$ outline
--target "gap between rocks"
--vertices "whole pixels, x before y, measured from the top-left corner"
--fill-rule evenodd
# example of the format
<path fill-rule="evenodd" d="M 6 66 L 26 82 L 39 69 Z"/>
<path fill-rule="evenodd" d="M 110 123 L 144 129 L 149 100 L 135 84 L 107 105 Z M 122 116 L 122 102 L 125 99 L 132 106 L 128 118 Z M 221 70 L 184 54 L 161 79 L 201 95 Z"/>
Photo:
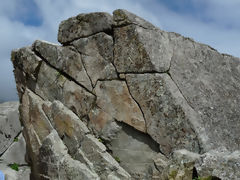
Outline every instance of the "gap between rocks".
<path fill-rule="evenodd" d="M 99 33 L 105 33 L 111 36 L 112 36 L 112 31 L 110 30 L 108 31 L 101 31 L 94 33 L 90 34 L 90 35 L 78 37 L 73 39 L 70 41 L 68 41 L 64 43 L 61 44 L 64 46 L 72 45 L 71 44 L 72 42 L 82 38 L 87 38 L 91 36 L 93 36 Z"/>
<path fill-rule="evenodd" d="M 34 49 L 33 51 L 35 54 L 37 56 L 43 60 L 48 66 L 56 70 L 57 71 L 67 79 L 70 81 L 72 81 L 81 87 L 86 91 L 94 96 L 97 96 L 92 92 L 90 91 L 84 86 L 78 82 L 73 78 L 66 73 L 57 68 L 52 65 L 45 59 L 40 55 L 41 54 L 36 51 Z"/>

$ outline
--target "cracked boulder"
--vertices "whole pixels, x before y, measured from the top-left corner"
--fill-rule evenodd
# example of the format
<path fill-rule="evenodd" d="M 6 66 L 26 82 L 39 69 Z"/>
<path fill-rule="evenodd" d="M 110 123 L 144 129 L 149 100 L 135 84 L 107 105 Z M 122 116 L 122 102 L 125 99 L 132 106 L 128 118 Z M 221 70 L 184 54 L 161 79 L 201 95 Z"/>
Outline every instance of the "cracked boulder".
<path fill-rule="evenodd" d="M 115 41 L 114 48 L 114 63 L 119 73 L 133 73 L 156 72 L 166 72 L 170 68 L 170 64 L 173 52 L 173 50 L 171 47 L 171 43 L 167 33 L 156 28 L 152 29 L 151 25 L 145 21 L 126 11 L 119 11 L 114 11 L 114 18 L 117 25 L 114 29 L 114 37 Z"/>
<path fill-rule="evenodd" d="M 77 40 L 72 42 L 72 45 L 81 53 L 83 62 L 87 72 L 89 76 L 92 81 L 93 86 L 95 87 L 98 80 L 107 80 L 116 79 L 118 78 L 117 73 L 113 64 L 113 38 L 105 33 L 102 32 L 95 35 L 89 37 L 83 38 Z"/>
<path fill-rule="evenodd" d="M 131 96 L 129 92 L 128 88 L 125 81 L 111 80 L 113 81 L 99 81 L 95 89 L 95 91 L 97 95 L 97 106 L 101 108 L 104 112 L 108 113 L 111 116 L 118 121 L 123 122 L 139 130 L 139 131 L 146 132 L 146 127 L 144 118 L 142 113 L 138 105 Z"/>
<path fill-rule="evenodd" d="M 97 13 L 81 14 L 63 21 L 59 27 L 58 39 L 62 46 L 38 40 L 34 42 L 32 46 L 14 50 L 12 54 L 12 59 L 17 88 L 20 101 L 20 120 L 24 127 L 23 133 L 26 143 L 27 160 L 31 167 L 31 179 L 84 179 L 119 180 L 142 179 L 146 180 L 169 179 L 173 180 L 199 178 L 239 179 L 239 171 L 240 125 L 239 121 L 240 113 L 239 109 L 240 105 L 240 59 L 227 55 L 221 54 L 209 46 L 195 42 L 191 39 L 178 34 L 163 31 L 141 18 L 125 10 L 119 10 L 113 11 L 113 16 L 107 13 Z M 221 146 L 224 150 L 219 150 Z"/>
<path fill-rule="evenodd" d="M 78 83 L 83 85 L 86 88 L 91 91 L 92 89 L 91 81 L 88 76 L 86 71 L 82 63 L 82 59 L 80 55 L 74 48 L 70 46 L 68 47 L 64 47 L 56 45 L 42 41 L 35 41 L 34 45 L 34 50 L 51 65 L 56 68 L 60 71 L 65 73 L 69 75 L 71 78 L 75 79 Z"/>
<path fill-rule="evenodd" d="M 194 113 L 185 101 L 178 89 L 168 74 L 126 74 L 126 80 L 133 97 L 139 104 L 145 116 L 146 122 L 147 132 L 160 146 L 162 152 L 167 155 L 171 153 L 174 149 L 178 149 L 185 148 L 195 152 L 199 152 L 200 150 L 197 133 L 194 129 L 192 123 L 189 121 L 196 121 L 198 120 Z"/>

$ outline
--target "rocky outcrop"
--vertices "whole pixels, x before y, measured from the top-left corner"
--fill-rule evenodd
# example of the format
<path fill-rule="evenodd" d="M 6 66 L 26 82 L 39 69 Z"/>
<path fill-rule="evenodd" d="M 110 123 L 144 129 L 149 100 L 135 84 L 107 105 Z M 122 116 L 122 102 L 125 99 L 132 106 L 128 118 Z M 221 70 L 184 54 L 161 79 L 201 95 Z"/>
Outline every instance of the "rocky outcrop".
<path fill-rule="evenodd" d="M 239 168 L 240 126 L 239 120 L 240 114 L 239 108 L 240 102 L 240 59 L 227 55 L 221 54 L 209 46 L 195 42 L 178 34 L 162 31 L 148 22 L 125 10 L 115 10 L 112 17 L 109 13 L 99 13 L 81 14 L 63 21 L 59 27 L 58 39 L 62 46 L 38 40 L 31 46 L 12 51 L 12 59 L 17 87 L 20 100 L 20 120 L 24 127 L 23 132 L 27 148 L 28 162 L 31 166 L 31 175 L 32 179 L 134 179 L 183 179 L 204 178 L 239 179 L 240 166 Z"/>
<path fill-rule="evenodd" d="M 18 110 L 19 102 L 7 102 L 0 104 L 0 145 L 1 150 L 0 157 L 0 170 L 4 175 L 5 179 L 17 180 L 26 179 L 26 180 L 30 179 L 30 168 L 27 163 L 25 158 L 26 152 L 26 145 L 25 140 L 23 137 L 22 132 L 21 134 L 22 128 L 19 119 L 19 114 Z"/>

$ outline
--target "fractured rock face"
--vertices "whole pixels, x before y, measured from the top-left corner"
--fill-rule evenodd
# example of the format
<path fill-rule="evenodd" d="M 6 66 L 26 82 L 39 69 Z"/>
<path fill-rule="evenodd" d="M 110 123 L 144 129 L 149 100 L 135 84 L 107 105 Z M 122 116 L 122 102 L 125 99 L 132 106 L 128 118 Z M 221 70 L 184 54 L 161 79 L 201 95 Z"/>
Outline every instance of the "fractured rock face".
<path fill-rule="evenodd" d="M 113 63 L 113 38 L 110 36 L 104 33 L 98 33 L 98 34 L 91 36 L 87 38 L 82 38 L 77 40 L 72 43 L 82 55 L 83 62 L 85 66 L 87 72 L 89 76 L 92 81 L 93 86 L 95 87 L 96 83 L 98 80 L 117 79 L 117 74 L 115 68 L 112 63 Z"/>
<path fill-rule="evenodd" d="M 82 116 L 86 115 L 91 108 L 93 103 L 95 102 L 95 96 L 87 91 L 83 88 L 74 82 L 68 79 L 62 74 L 56 70 L 52 68 L 45 63 L 43 62 L 41 66 L 39 71 L 37 85 L 35 92 L 42 97 L 47 100 L 53 101 L 54 100 L 58 100 L 62 102 L 80 116 Z M 46 76 L 48 80 L 46 82 Z"/>
<path fill-rule="evenodd" d="M 70 18 L 62 22 L 61 23 L 59 27 L 58 36 L 58 41 L 62 43 L 65 43 L 70 42 L 76 39 L 89 36 L 95 34 L 99 32 L 107 32 L 111 31 L 111 29 L 113 22 L 112 18 L 110 14 L 106 13 L 96 12 L 98 13 L 83 14 L 79 14 L 78 16 Z"/>
<path fill-rule="evenodd" d="M 11 145 L 5 152 L 1 157 L 1 159 L 9 164 L 13 164 L 16 163 L 20 165 L 27 165 L 27 163 L 25 159 L 26 151 L 26 143 L 24 138 L 22 134 L 22 133 L 17 137 L 16 137 L 14 141 Z"/>
<path fill-rule="evenodd" d="M 240 151 L 229 152 L 226 148 L 217 148 L 219 149 L 212 150 L 202 155 L 201 158 L 196 161 L 195 166 L 199 176 L 205 177 L 210 175 L 216 177 L 217 177 L 223 180 L 232 179 L 239 179 L 240 177 L 240 170 L 239 172 L 240 166 Z"/>
<path fill-rule="evenodd" d="M 169 33 L 161 30 L 139 17 L 125 10 L 115 10 L 112 15 L 105 13 L 98 13 L 80 14 L 62 22 L 59 27 L 58 40 L 62 45 L 57 45 L 38 40 L 31 46 L 12 51 L 12 61 L 15 68 L 14 72 L 20 101 L 20 119 L 24 127 L 23 134 L 26 141 L 28 160 L 31 165 L 31 174 L 34 179 L 130 179 L 191 179 L 198 176 L 226 179 L 239 179 L 240 168 L 238 165 L 240 140 L 239 105 L 240 99 L 240 59 L 219 53 L 210 47 L 196 42 L 175 33 Z M 224 152 L 217 149 L 219 147 L 226 147 Z"/>
<path fill-rule="evenodd" d="M 157 142 L 158 142 L 163 153 L 167 154 L 171 153 L 175 149 L 180 149 L 184 147 L 192 151 L 199 152 L 200 148 L 198 142 L 197 135 L 192 126 L 190 122 L 190 119 L 194 120 L 194 116 L 188 112 L 189 108 L 184 99 L 179 92 L 177 88 L 170 78 L 168 74 L 129 74 L 125 76 L 131 93 L 139 104 L 145 116 L 148 134 Z"/>
<path fill-rule="evenodd" d="M 169 41 L 168 34 L 165 32 L 158 30 L 145 29 L 136 25 L 129 25 L 127 26 L 114 28 L 115 43 L 114 46 L 114 63 L 119 73 L 133 73 L 156 72 L 164 72 L 169 71 L 172 54 L 172 49 L 168 47 L 171 45 Z"/>
<path fill-rule="evenodd" d="M 146 132 L 146 128 L 145 121 L 144 119 L 141 111 L 137 104 L 131 96 L 127 87 L 126 83 L 123 81 L 112 80 L 112 81 L 103 81 L 98 82 L 97 87 L 96 85 L 95 91 L 97 95 L 97 104 L 102 110 L 110 115 L 115 119 L 118 121 L 126 123 L 143 132 Z"/>
<path fill-rule="evenodd" d="M 81 84 L 89 90 L 90 90 L 91 92 L 92 88 L 91 82 L 88 76 L 82 63 L 82 61 L 81 56 L 77 53 L 75 49 L 71 47 L 64 47 L 56 45 L 41 41 L 35 41 L 34 45 L 34 50 L 38 52 L 44 59 L 46 59 L 49 64 L 72 77 L 74 79 L 80 84 Z"/>
<path fill-rule="evenodd" d="M 18 115 L 18 109 L 19 103 L 17 102 L 8 102 L 0 104 L 0 156 L 3 152 L 4 153 L 14 140 L 14 139 L 21 131 L 22 130 Z"/>
<path fill-rule="evenodd" d="M 171 64 L 170 73 L 173 79 L 190 105 L 201 117 L 203 125 L 206 129 L 207 135 L 214 147 L 223 145 L 231 151 L 240 149 L 240 132 L 239 130 L 240 126 L 239 119 L 240 113 L 239 109 L 240 95 L 239 96 L 240 88 L 240 83 L 239 79 L 240 69 L 240 59 L 225 55 L 220 54 L 215 50 L 205 45 L 199 44 L 187 39 L 183 39 L 181 36 L 177 37 L 173 36 L 174 41 L 176 44 L 174 48 L 174 55 Z"/>

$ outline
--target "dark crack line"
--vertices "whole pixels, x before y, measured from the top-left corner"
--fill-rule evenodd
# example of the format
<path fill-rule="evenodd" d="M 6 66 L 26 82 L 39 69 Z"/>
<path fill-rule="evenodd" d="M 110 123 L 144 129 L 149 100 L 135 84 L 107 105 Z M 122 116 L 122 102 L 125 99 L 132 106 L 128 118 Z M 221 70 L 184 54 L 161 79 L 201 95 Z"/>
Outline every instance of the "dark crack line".
<path fill-rule="evenodd" d="M 176 86 L 178 90 L 184 99 L 185 101 L 192 110 L 197 114 L 198 114 L 191 104 L 187 99 L 178 85 L 172 77 L 170 73 L 171 72 L 167 72 L 167 73 L 171 79 L 172 81 Z M 201 137 L 200 139 L 199 135 L 195 129 L 194 130 L 194 126 L 190 121 L 191 126 L 190 126 L 192 131 L 195 133 L 198 138 L 196 141 L 197 141 L 199 148 L 199 153 L 198 151 L 199 155 L 203 150 L 202 143 L 199 141 L 201 141 Z"/>
<path fill-rule="evenodd" d="M 135 102 L 138 106 L 142 114 L 143 118 L 145 122 L 145 126 L 146 132 L 147 134 L 147 130 L 148 126 L 147 128 L 147 122 L 143 111 L 140 105 L 137 101 L 133 96 L 130 90 L 129 86 L 127 82 L 127 80 L 124 80 L 128 89 L 130 95 Z"/>
<path fill-rule="evenodd" d="M 102 31 L 101 31 L 94 33 L 90 34 L 86 36 L 77 37 L 73 39 L 66 42 L 59 42 L 64 46 L 72 45 L 70 44 L 75 41 L 83 38 L 87 38 L 98 34 L 100 33 L 104 33 L 110 36 L 112 36 L 111 31 L 111 29 L 108 30 Z"/>
<path fill-rule="evenodd" d="M 112 60 L 111 64 L 112 64 L 114 68 L 118 78 L 120 79 L 119 73 L 114 62 L 115 58 L 115 47 L 114 49 L 115 45 L 115 39 L 114 32 L 114 28 L 112 29 L 113 33 L 112 31 L 113 37 L 112 35 L 113 42 L 112 46 L 113 44 L 112 50 L 113 48 L 112 55 Z"/>
<path fill-rule="evenodd" d="M 163 74 L 168 73 L 169 69 L 165 70 L 167 71 L 158 72 L 160 71 L 151 71 L 137 72 L 132 71 L 128 72 L 120 72 L 120 74 L 127 74 L 125 75 L 130 74 Z"/>
<path fill-rule="evenodd" d="M 77 81 L 73 78 L 63 71 L 57 68 L 52 65 L 43 57 L 42 57 L 40 53 L 39 54 L 36 50 L 32 51 L 36 54 L 35 55 L 42 59 L 48 66 L 56 70 L 57 71 L 67 79 L 70 81 L 72 81 L 85 90 L 89 93 L 95 96 L 96 96 L 94 93 L 89 90 L 84 86 Z"/>
<path fill-rule="evenodd" d="M 80 55 L 82 64 L 85 71 L 90 81 L 92 88 L 93 90 L 94 86 L 92 80 L 89 74 L 88 73 L 87 68 L 86 70 L 86 66 L 83 60 L 82 54 L 77 50 L 77 51 Z M 75 47 L 75 49 L 76 49 L 76 48 Z"/>
<path fill-rule="evenodd" d="M 172 77 L 170 71 L 165 74 L 168 74 L 171 79 L 176 86 L 182 96 L 185 100 L 188 105 L 196 112 L 192 105 L 191 104 L 187 99 L 178 85 Z"/>
<path fill-rule="evenodd" d="M 120 25 L 115 25 L 114 24 L 113 29 L 116 28 L 120 28 L 128 26 L 133 25 L 140 27 L 147 30 L 159 30 L 157 29 L 161 30 L 159 28 L 154 26 L 155 25 L 151 25 L 154 27 L 150 28 L 152 27 L 146 27 L 140 24 L 139 24 L 132 22 L 130 23 L 128 23 Z"/>
<path fill-rule="evenodd" d="M 8 145 L 4 145 L 7 146 L 8 146 L 8 148 L 0 154 L 0 157 L 4 155 L 7 150 L 11 147 L 13 143 L 15 143 L 17 142 L 14 142 L 14 138 L 19 137 L 22 132 L 22 130 L 13 138 L 12 142 Z"/>
<path fill-rule="evenodd" d="M 97 79 L 96 83 L 94 85 L 91 78 L 89 74 L 88 73 L 87 68 L 86 70 L 86 66 L 84 62 L 82 57 L 84 56 L 82 55 L 86 56 L 90 56 L 91 58 L 91 55 L 80 52 L 77 48 L 73 47 L 75 46 L 71 44 L 70 46 L 71 46 L 79 53 L 81 57 L 81 61 L 88 77 L 89 78 L 93 89 L 96 87 L 98 81 L 100 80 L 104 80 L 106 79 Z M 119 76 L 119 75 L 114 64 L 111 62 L 110 62 L 113 66 L 116 73 L 118 77 L 118 78 L 115 79 L 120 79 Z M 107 80 L 111 80 L 112 79 L 107 79 Z M 111 78 L 113 79 L 115 78 Z"/>

